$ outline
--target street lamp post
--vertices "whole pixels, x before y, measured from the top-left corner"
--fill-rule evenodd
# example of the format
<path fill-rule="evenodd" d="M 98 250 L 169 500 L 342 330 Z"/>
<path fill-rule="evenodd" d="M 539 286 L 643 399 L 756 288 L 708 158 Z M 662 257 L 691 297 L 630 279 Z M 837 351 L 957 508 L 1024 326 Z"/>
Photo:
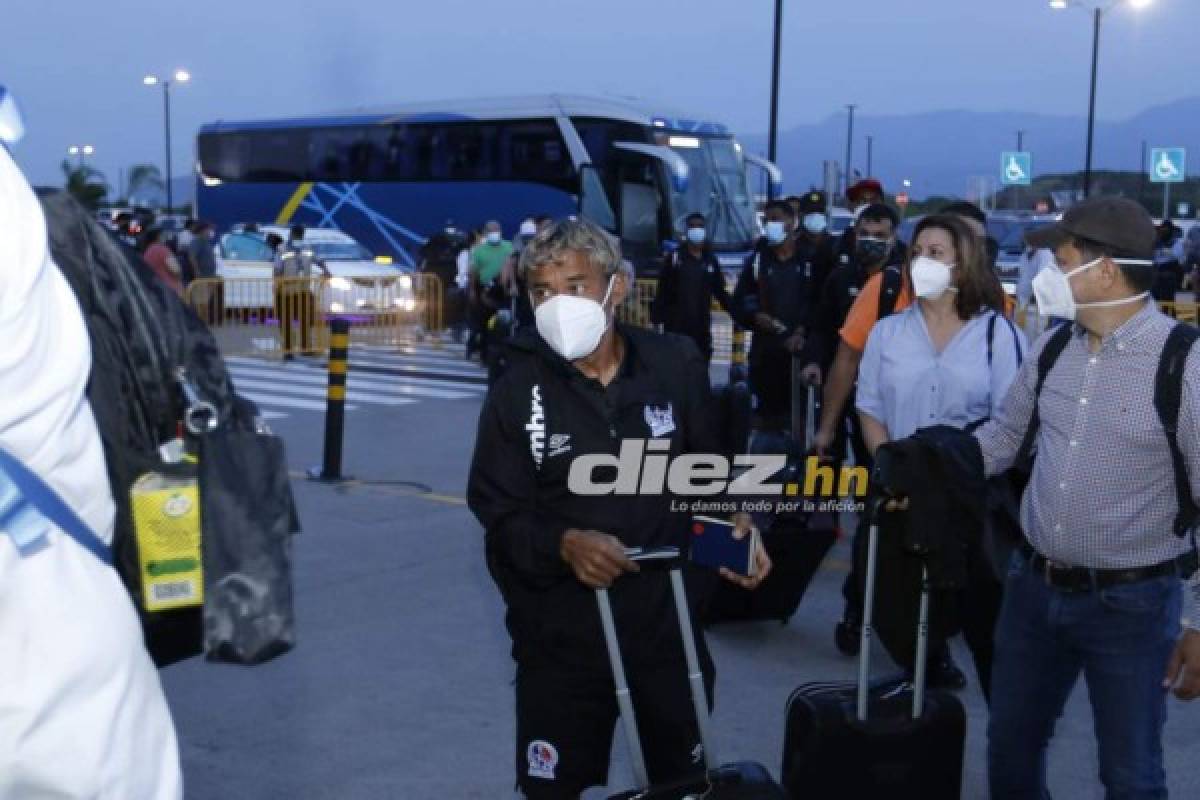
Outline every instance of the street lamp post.
<path fill-rule="evenodd" d="M 1095 108 L 1101 23 L 1105 14 L 1122 5 L 1129 5 L 1138 10 L 1151 4 L 1154 0 L 1115 0 L 1106 6 L 1090 6 L 1079 0 L 1050 0 L 1050 7 L 1056 10 L 1063 10 L 1073 6 L 1089 11 L 1093 19 L 1093 39 L 1086 148 L 1083 193 L 1085 198 L 1090 195 L 1093 155 L 1095 116 Z"/>
<path fill-rule="evenodd" d="M 768 150 L 768 160 L 776 163 L 780 69 L 783 8 L 783 0 L 776 0 L 775 8 L 772 77 Z"/>
<path fill-rule="evenodd" d="M 85 163 L 85 158 L 94 154 L 95 150 L 91 144 L 84 145 L 71 145 L 68 149 L 69 154 L 77 157 L 78 167 L 82 169 Z"/>
<path fill-rule="evenodd" d="M 170 87 L 172 83 L 187 83 L 191 77 L 187 70 L 179 69 L 174 72 L 173 80 L 160 78 L 152 74 L 145 76 L 143 80 L 144 85 L 149 86 L 161 85 L 163 92 L 165 145 L 165 188 L 167 213 L 173 209 L 172 185 L 171 148 L 170 100 Z"/>
<path fill-rule="evenodd" d="M 867 135 L 866 138 L 867 153 L 866 158 L 866 176 L 870 178 L 873 174 L 873 149 L 874 135 Z"/>
<path fill-rule="evenodd" d="M 851 164 L 853 148 L 853 132 L 854 112 L 857 107 L 857 104 L 847 104 L 846 107 L 848 111 L 847 132 L 846 156 L 844 168 L 844 177 L 843 196 L 848 190 L 851 184 L 852 168 Z"/>

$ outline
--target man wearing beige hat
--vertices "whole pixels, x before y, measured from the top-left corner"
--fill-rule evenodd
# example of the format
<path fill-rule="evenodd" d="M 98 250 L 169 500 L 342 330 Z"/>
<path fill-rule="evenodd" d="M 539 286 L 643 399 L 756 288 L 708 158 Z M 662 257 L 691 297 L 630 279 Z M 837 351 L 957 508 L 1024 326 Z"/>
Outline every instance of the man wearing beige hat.
<path fill-rule="evenodd" d="M 1034 346 L 998 414 L 977 432 L 988 475 L 1033 462 L 1021 505 L 1022 540 L 1011 562 L 996 637 L 989 739 L 989 775 L 992 798 L 1046 798 L 1046 750 L 1056 721 L 1081 673 L 1086 681 L 1095 719 L 1100 777 L 1110 798 L 1166 798 L 1161 739 L 1170 691 L 1183 701 L 1200 696 L 1200 625 L 1197 613 L 1196 497 L 1200 494 L 1200 350 L 1191 346 L 1197 333 L 1164 316 L 1148 298 L 1153 282 L 1154 225 L 1141 206 L 1121 198 L 1099 197 L 1074 206 L 1057 224 L 1029 234 L 1029 245 L 1053 249 L 1056 263 L 1043 269 L 1032 283 L 1041 314 L 1071 321 L 1045 334 Z"/>

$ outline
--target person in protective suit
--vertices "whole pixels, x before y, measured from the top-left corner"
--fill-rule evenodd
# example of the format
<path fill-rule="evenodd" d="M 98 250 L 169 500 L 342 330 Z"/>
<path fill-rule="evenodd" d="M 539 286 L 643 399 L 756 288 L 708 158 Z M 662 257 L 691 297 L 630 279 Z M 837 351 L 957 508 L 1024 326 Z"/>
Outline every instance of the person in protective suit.
<path fill-rule="evenodd" d="M 281 330 L 284 360 L 294 359 L 292 324 L 298 324 L 300 328 L 300 349 L 303 353 L 311 350 L 313 328 L 317 321 L 315 296 L 312 279 L 317 268 L 328 277 L 329 272 L 314 256 L 314 251 L 304 241 L 305 229 L 303 225 L 292 225 L 287 243 L 277 252 L 274 267 L 274 275 L 281 280 L 276 283 L 275 297 L 277 317 Z"/>
<path fill-rule="evenodd" d="M 183 796 L 177 741 L 160 682 L 145 647 L 137 614 L 116 571 L 51 521 L 25 506 L 13 473 L 0 468 L 0 786 L 1 798 L 88 797 L 175 800 Z M 85 393 L 91 367 L 91 350 L 79 303 L 48 252 L 46 221 L 35 196 L 5 147 L 0 145 L 0 335 L 5 343 L 0 355 L 0 449 L 43 481 L 105 546 L 111 545 L 115 512 L 100 439 Z M 0 86 L 0 142 L 13 141 L 22 131 L 6 90 Z"/>
<path fill-rule="evenodd" d="M 639 572 L 625 548 L 675 545 L 687 551 L 692 515 L 674 508 L 681 499 L 662 487 L 622 496 L 580 488 L 572 463 L 581 458 L 615 461 L 624 448 L 653 445 L 666 456 L 719 452 L 711 419 L 707 368 L 697 348 L 685 338 L 614 324 L 615 310 L 631 288 L 615 239 L 587 220 L 563 220 L 539 232 L 522 251 L 521 265 L 535 311 L 535 331 L 520 331 L 508 347 L 508 365 L 491 388 L 481 414 L 468 485 L 468 504 L 484 527 L 487 564 L 507 606 L 506 623 L 513 642 L 517 723 L 515 762 L 518 786 L 530 798 L 576 798 L 588 786 L 605 784 L 617 708 L 594 589 L 608 587 L 652 782 L 671 781 L 704 769 L 669 581 L 663 573 Z M 723 574 L 746 588 L 755 588 L 771 568 L 761 548 L 755 578 Z M 714 671 L 701 630 L 695 633 L 710 700 Z M 685 568 L 690 603 L 698 604 L 704 577 L 689 564 Z M 583 483 L 610 482 L 618 477 L 610 466 L 596 466 Z M 734 518 L 739 531 L 749 531 L 748 516 Z"/>

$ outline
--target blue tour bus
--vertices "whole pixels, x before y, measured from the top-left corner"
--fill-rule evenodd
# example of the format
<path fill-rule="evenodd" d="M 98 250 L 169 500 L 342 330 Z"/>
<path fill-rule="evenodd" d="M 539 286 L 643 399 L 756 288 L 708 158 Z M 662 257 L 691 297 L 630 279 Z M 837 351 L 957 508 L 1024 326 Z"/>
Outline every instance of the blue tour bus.
<path fill-rule="evenodd" d="M 706 213 L 714 245 L 725 267 L 734 268 L 759 234 L 746 170 L 765 169 L 776 193 L 782 182 L 777 167 L 744 151 L 724 125 L 609 99 L 552 95 L 423 104 L 370 112 L 247 122 L 214 122 L 198 131 L 196 212 L 223 230 L 242 221 L 340 228 L 376 253 L 394 256 L 397 263 L 416 264 L 419 246 L 450 219 L 460 226 L 477 226 L 497 218 L 510 238 L 525 216 L 581 214 L 620 235 L 625 253 L 641 274 L 655 274 L 664 249 L 681 234 L 688 212 Z"/>

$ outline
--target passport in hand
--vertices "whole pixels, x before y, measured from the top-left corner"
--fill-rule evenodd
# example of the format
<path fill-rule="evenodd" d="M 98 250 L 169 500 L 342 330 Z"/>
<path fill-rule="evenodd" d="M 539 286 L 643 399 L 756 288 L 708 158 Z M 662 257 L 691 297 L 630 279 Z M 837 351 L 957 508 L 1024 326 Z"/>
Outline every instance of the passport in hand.
<path fill-rule="evenodd" d="M 757 547 L 761 546 L 757 529 L 738 541 L 734 536 L 734 526 L 731 522 L 697 515 L 692 522 L 690 548 L 690 557 L 693 563 L 717 570 L 722 566 L 739 575 L 752 577 L 755 573 Z"/>

